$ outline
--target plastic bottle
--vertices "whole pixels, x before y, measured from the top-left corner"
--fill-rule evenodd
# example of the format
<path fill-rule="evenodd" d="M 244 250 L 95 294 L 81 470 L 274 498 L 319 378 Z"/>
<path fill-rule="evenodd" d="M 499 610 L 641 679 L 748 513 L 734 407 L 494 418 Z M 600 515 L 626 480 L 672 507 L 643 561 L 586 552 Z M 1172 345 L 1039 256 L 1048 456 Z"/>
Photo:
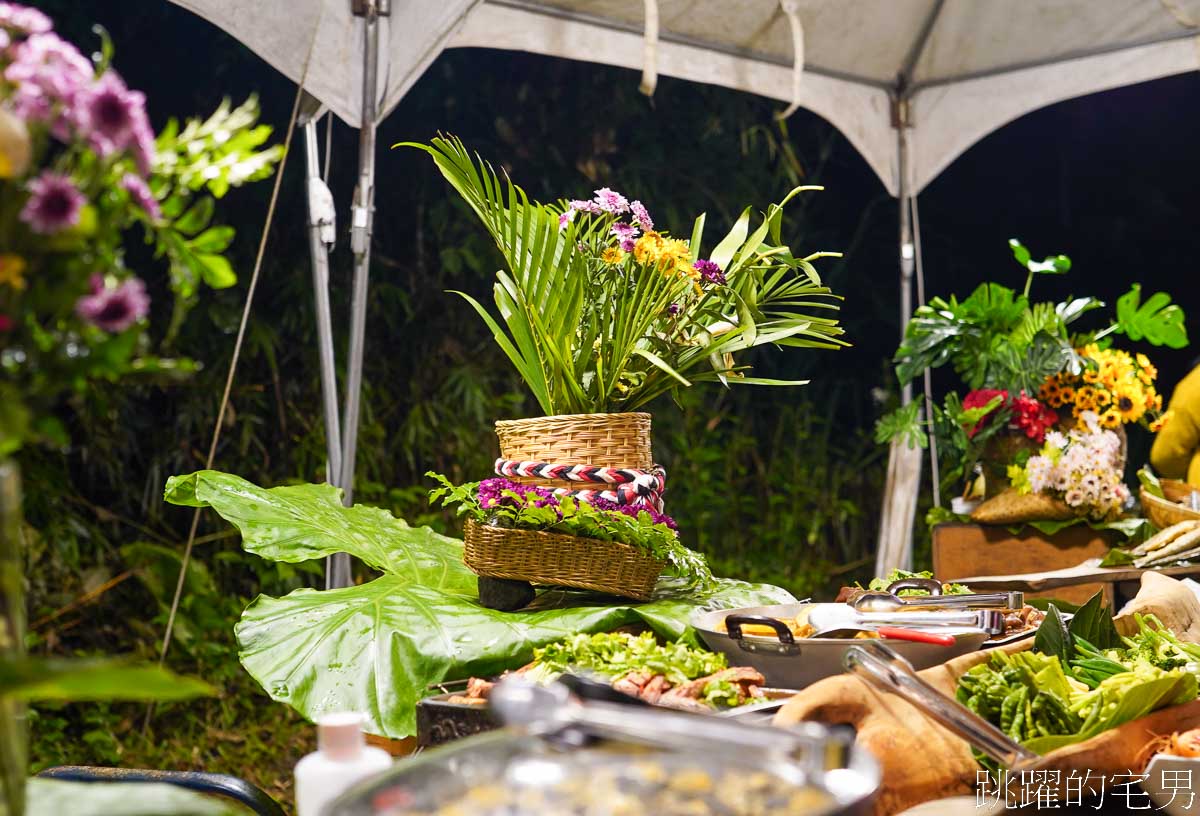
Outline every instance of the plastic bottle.
<path fill-rule="evenodd" d="M 318 750 L 304 757 L 297 763 L 294 773 L 297 816 L 321 816 L 324 807 L 360 780 L 386 769 L 391 765 L 391 757 L 385 750 L 367 745 L 362 729 L 363 716 L 357 713 L 341 713 L 322 716 L 317 722 Z"/>

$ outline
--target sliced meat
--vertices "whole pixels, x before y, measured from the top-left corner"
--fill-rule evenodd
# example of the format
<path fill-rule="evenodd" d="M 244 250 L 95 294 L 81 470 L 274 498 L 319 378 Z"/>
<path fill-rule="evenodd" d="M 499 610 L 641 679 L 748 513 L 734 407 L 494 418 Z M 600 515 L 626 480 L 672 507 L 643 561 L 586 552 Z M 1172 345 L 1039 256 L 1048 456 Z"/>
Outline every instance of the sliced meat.
<path fill-rule="evenodd" d="M 669 686 L 666 676 L 660 674 L 655 676 L 644 686 L 639 695 L 644 700 L 652 704 L 656 704 L 667 689 L 668 691 Z"/>
<path fill-rule="evenodd" d="M 835 603 L 846 603 L 851 604 L 859 597 L 863 594 L 868 591 L 860 587 L 856 587 L 842 586 L 835 600 Z"/>
<path fill-rule="evenodd" d="M 633 672 L 618 679 L 613 682 L 612 687 L 616 690 L 634 697 L 639 696 L 643 688 L 649 683 L 653 676 L 648 672 L 643 671 L 641 672 Z"/>
<path fill-rule="evenodd" d="M 468 680 L 464 696 L 468 698 L 473 698 L 482 700 L 487 699 L 495 683 L 481 678 L 472 677 Z"/>

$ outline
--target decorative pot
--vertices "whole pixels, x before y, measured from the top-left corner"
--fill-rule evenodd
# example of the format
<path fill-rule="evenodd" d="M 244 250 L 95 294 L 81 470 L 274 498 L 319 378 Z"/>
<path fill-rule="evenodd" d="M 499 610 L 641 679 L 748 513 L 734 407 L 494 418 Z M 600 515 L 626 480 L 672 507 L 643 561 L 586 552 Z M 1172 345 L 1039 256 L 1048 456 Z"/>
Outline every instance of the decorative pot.
<path fill-rule="evenodd" d="M 0 460 L 0 659 L 12 659 L 24 656 L 25 616 L 22 561 L 22 506 L 20 470 L 14 461 Z M 25 803 L 25 788 L 28 760 L 28 735 L 24 704 L 10 698 L 0 698 L 0 782 L 3 786 L 3 796 L 0 802 L 4 816 L 23 816 Z"/>

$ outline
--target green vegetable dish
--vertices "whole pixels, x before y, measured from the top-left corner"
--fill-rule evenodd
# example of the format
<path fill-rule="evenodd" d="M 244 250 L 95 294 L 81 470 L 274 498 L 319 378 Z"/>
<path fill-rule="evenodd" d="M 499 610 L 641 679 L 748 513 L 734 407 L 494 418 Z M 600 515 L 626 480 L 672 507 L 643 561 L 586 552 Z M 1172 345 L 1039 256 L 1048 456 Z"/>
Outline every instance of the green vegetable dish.
<path fill-rule="evenodd" d="M 1053 604 L 1038 632 L 1031 652 L 994 653 L 987 663 L 972 668 L 959 679 L 956 696 L 959 701 L 1029 749 L 1041 755 L 1084 740 L 1165 707 L 1197 699 L 1200 670 L 1200 645 L 1182 642 L 1153 615 L 1134 616 L 1139 630 L 1130 637 L 1119 636 L 1099 593 L 1077 612 L 1068 627 Z"/>

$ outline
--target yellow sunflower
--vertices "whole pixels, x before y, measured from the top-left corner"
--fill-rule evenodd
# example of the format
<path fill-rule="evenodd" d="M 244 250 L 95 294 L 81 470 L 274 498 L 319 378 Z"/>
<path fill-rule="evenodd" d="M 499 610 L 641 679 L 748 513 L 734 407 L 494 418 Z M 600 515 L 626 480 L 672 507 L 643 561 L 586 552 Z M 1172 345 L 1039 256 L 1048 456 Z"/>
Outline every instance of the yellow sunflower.
<path fill-rule="evenodd" d="M 1076 390 L 1073 386 L 1065 385 L 1059 389 L 1059 397 L 1062 401 L 1061 405 L 1074 405 L 1076 398 Z"/>
<path fill-rule="evenodd" d="M 1098 367 L 1087 367 L 1082 374 L 1082 379 L 1085 383 L 1092 384 L 1098 383 L 1100 380 L 1100 372 Z"/>
<path fill-rule="evenodd" d="M 1038 396 L 1041 401 L 1047 402 L 1058 395 L 1059 391 L 1059 384 L 1056 376 L 1052 376 L 1047 378 L 1045 382 L 1040 387 Z"/>
<path fill-rule="evenodd" d="M 1095 388 L 1095 403 L 1098 410 L 1102 410 L 1112 403 L 1112 397 L 1109 391 L 1101 388 Z"/>
<path fill-rule="evenodd" d="M 1109 408 L 1099 415 L 1099 421 L 1102 427 L 1109 429 L 1117 429 L 1121 424 L 1121 417 L 1115 408 Z"/>
<path fill-rule="evenodd" d="M 1155 420 L 1150 423 L 1149 428 L 1151 432 L 1157 433 L 1163 429 L 1170 420 L 1174 412 L 1168 411 Z"/>
<path fill-rule="evenodd" d="M 1108 410 L 1116 410 L 1124 423 L 1135 422 L 1145 413 L 1145 406 L 1136 389 L 1123 386 L 1114 391 L 1113 395 L 1114 399 L 1113 406 Z"/>
<path fill-rule="evenodd" d="M 1077 390 L 1075 398 L 1075 406 L 1078 411 L 1091 411 L 1095 409 L 1097 389 L 1089 385 L 1081 387 Z"/>
<path fill-rule="evenodd" d="M 601 260 L 604 264 L 611 265 L 616 265 L 621 263 L 624 259 L 626 253 L 618 247 L 614 246 L 605 249 L 601 255 Z"/>

